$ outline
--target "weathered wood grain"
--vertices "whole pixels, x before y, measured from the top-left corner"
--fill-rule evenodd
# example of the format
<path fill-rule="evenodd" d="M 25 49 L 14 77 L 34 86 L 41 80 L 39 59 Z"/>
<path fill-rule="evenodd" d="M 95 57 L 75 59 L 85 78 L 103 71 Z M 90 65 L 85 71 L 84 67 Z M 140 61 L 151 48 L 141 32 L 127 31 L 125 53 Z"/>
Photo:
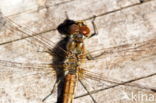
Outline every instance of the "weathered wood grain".
<path fill-rule="evenodd" d="M 61 39 L 61 35 L 56 30 L 57 26 L 65 20 L 65 11 L 67 11 L 69 18 L 76 20 L 85 20 L 93 32 L 91 22 L 92 18 L 95 14 L 97 16 L 95 20 L 99 34 L 96 36 L 85 41 L 87 48 L 96 59 L 87 62 L 84 68 L 94 73 L 98 73 L 97 80 L 87 78 L 83 79 L 83 82 L 91 93 L 97 102 L 98 103 L 155 103 L 156 101 L 155 87 L 156 83 L 155 77 L 156 71 L 155 69 L 156 65 L 156 18 L 156 0 L 146 0 L 142 3 L 138 0 L 50 0 L 13 0 L 15 1 L 7 0 L 0 0 L 0 9 L 2 13 L 0 20 L 3 21 L 0 30 L 0 97 L 0 103 L 42 103 L 42 99 L 50 93 L 56 79 L 55 73 L 52 71 L 53 69 L 45 66 L 46 64 L 50 64 L 54 57 L 44 51 L 48 48 L 42 43 L 49 43 L 52 49 Z M 87 95 L 85 90 L 79 82 L 78 84 L 75 101 L 74 103 L 93 103 L 92 99 Z M 55 90 L 53 94 L 44 103 L 55 103 L 57 98 L 57 90 Z M 33 38 L 47 38 L 41 43 L 37 41 L 40 41 Z M 120 84 L 109 83 L 101 80 L 106 80 L 113 81 Z M 141 95 L 145 95 L 143 99 L 141 99 Z M 18 62 L 19 64 L 13 64 L 13 62 Z M 124 96 L 128 95 L 128 99 Z M 138 97 L 133 98 L 134 95 Z"/>

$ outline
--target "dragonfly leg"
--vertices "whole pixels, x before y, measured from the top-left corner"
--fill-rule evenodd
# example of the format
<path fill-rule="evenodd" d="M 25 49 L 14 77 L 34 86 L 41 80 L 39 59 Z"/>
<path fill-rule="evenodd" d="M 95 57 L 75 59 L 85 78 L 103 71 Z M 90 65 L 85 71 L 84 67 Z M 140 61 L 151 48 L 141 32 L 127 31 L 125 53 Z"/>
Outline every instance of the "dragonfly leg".
<path fill-rule="evenodd" d="M 95 20 L 96 16 L 94 14 L 93 18 L 92 23 L 94 31 L 95 32 L 91 34 L 89 38 L 94 36 L 98 34 L 97 28 L 95 24 Z"/>
<path fill-rule="evenodd" d="M 96 101 L 87 88 L 79 78 L 79 81 L 84 88 L 87 92 L 93 101 L 93 103 L 98 103 Z"/>
<path fill-rule="evenodd" d="M 89 51 L 87 51 L 87 55 L 86 56 L 88 60 L 94 60 L 95 58 L 91 55 Z"/>
<path fill-rule="evenodd" d="M 48 94 L 42 101 L 43 102 L 50 96 L 52 95 L 56 87 L 60 84 L 61 80 L 58 80 L 57 82 L 57 79 L 51 91 L 52 92 Z"/>

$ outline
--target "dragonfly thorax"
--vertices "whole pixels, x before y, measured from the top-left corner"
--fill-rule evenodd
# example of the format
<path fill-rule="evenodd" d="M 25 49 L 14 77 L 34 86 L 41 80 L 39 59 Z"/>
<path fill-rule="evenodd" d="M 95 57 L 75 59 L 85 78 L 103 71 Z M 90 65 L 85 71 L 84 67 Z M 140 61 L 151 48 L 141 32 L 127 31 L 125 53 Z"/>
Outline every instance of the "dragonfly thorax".
<path fill-rule="evenodd" d="M 83 59 L 85 59 L 85 50 L 83 41 L 85 36 L 82 34 L 72 34 L 74 35 L 70 35 L 69 38 L 70 38 L 67 44 L 66 48 L 68 52 L 68 54 L 67 54 L 65 62 L 64 62 L 66 66 L 65 65 L 65 69 L 69 72 L 67 73 L 73 74 L 78 72 L 76 71 L 80 68 L 80 64 L 81 64 Z"/>
<path fill-rule="evenodd" d="M 70 42 L 81 43 L 83 43 L 84 37 L 84 35 L 82 34 L 73 34 L 75 35 L 70 35 Z"/>

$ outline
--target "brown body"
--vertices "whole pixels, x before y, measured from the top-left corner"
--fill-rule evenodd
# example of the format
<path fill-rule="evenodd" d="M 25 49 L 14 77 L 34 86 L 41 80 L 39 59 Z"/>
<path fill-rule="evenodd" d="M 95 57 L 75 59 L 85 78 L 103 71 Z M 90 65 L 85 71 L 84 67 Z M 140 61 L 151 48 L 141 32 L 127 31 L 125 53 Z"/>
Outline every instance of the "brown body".
<path fill-rule="evenodd" d="M 80 73 L 79 73 L 81 68 L 80 65 L 81 64 L 85 62 L 84 60 L 86 59 L 86 52 L 83 41 L 85 36 L 86 36 L 87 32 L 88 33 L 90 32 L 87 30 L 89 30 L 87 26 L 82 25 L 82 23 L 80 24 L 73 24 L 70 28 L 70 32 L 69 30 L 70 34 L 69 37 L 70 39 L 68 43 L 66 49 L 67 47 L 67 52 L 68 52 L 65 62 L 64 61 L 65 67 L 64 65 L 65 70 L 67 73 L 65 79 L 64 94 L 63 99 L 63 103 L 73 103 L 73 101 L 76 85 Z M 86 27 L 87 29 L 85 29 Z M 82 27 L 84 28 L 81 28 Z"/>
<path fill-rule="evenodd" d="M 64 91 L 64 95 L 63 99 L 64 97 L 63 103 L 72 103 L 74 97 L 74 93 L 76 85 L 77 79 L 76 75 L 72 74 L 74 75 L 68 74 L 67 75 L 65 79 L 66 81 Z"/>

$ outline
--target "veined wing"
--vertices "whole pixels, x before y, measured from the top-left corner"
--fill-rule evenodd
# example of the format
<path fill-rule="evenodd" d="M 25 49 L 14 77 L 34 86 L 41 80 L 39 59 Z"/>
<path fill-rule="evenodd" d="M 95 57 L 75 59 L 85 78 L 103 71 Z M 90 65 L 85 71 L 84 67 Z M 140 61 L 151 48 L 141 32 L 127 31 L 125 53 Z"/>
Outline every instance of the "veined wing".
<path fill-rule="evenodd" d="M 105 63 L 105 68 L 109 69 L 116 68 L 114 67 L 118 66 L 123 63 L 129 60 L 130 61 L 136 61 L 142 58 L 144 58 L 154 55 L 156 55 L 156 40 L 154 37 L 153 39 L 138 43 L 128 44 L 118 46 L 114 47 L 108 48 L 92 51 L 91 54 L 94 55 L 95 60 L 87 61 L 86 65 L 89 64 L 91 65 L 95 63 L 92 62 L 99 61 L 97 62 L 103 61 L 101 62 Z"/>
<path fill-rule="evenodd" d="M 46 76 L 51 75 L 56 76 L 55 70 L 53 69 L 54 67 L 54 65 L 50 64 L 40 64 L 22 63 L 14 62 L 10 61 L 0 60 L 0 64 L 1 70 L 0 70 L 1 72 L 0 73 L 9 73 L 11 74 L 6 76 L 8 76 L 6 80 L 11 78 L 13 73 L 15 73 L 17 76 L 18 77 L 14 76 L 15 77 L 11 79 L 15 80 L 18 79 L 25 78 L 37 75 L 48 75 Z"/>
<path fill-rule="evenodd" d="M 36 40 L 35 41 L 40 43 L 40 45 L 43 45 L 41 46 L 45 48 L 46 46 L 46 49 L 52 50 L 56 44 L 57 43 L 52 42 L 54 41 L 49 40 L 41 35 L 42 34 L 50 31 L 52 30 L 48 30 L 38 33 L 34 32 L 28 29 L 27 30 L 27 26 L 22 26 L 16 23 L 12 20 L 8 18 L 7 19 L 8 23 L 12 24 L 14 26 L 8 29 L 13 29 L 22 33 L 21 37 L 23 35 L 25 36 L 21 38 L 16 40 L 10 41 L 8 42 L 13 42 L 18 40 L 27 39 L 25 38 L 34 37 L 32 38 Z M 37 38 L 36 35 L 39 35 Z M 48 41 L 50 42 L 47 42 Z"/>
<path fill-rule="evenodd" d="M 87 78 L 92 79 L 99 82 L 99 84 L 98 82 L 99 86 L 96 86 L 96 84 L 98 83 L 94 82 L 95 85 L 90 86 L 87 87 L 86 85 L 85 89 L 87 89 L 86 91 L 88 91 L 89 90 L 90 92 L 79 95 L 76 95 L 75 99 L 78 98 L 79 98 L 89 95 L 94 95 L 96 93 L 104 91 L 110 90 L 114 88 L 119 88 L 123 87 L 123 88 L 125 87 L 135 91 L 140 91 L 144 92 L 144 90 L 146 94 L 146 92 L 148 93 L 155 94 L 156 90 L 156 88 L 154 87 L 150 87 L 139 84 L 140 80 L 141 82 L 147 79 L 150 79 L 155 77 L 156 76 L 156 72 L 154 73 L 153 73 L 146 75 L 138 77 L 131 78 L 130 80 L 122 81 L 115 80 L 111 80 L 106 77 L 103 77 L 102 75 L 94 73 L 95 72 L 92 72 L 84 70 L 84 72 L 87 72 L 85 73 L 84 74 L 85 78 L 82 79 L 87 79 Z M 88 85 L 90 84 L 85 84 L 87 83 L 86 80 L 85 81 L 86 83 L 83 84 Z M 93 88 L 97 88 L 95 89 L 93 89 Z M 89 82 L 91 83 L 90 80 Z M 86 88 L 88 88 L 90 89 L 88 89 Z M 90 88 L 92 88 L 91 90 Z"/>
<path fill-rule="evenodd" d="M 39 64 L 35 63 L 37 64 L 33 63 L 35 64 L 26 63 L 22 63 L 14 62 L 10 61 L 0 60 L 0 65 L 2 66 L 15 68 L 19 68 L 24 69 L 22 68 L 26 68 L 30 69 L 28 68 L 32 69 L 31 68 L 35 70 L 40 69 L 44 69 L 42 68 L 48 69 L 49 67 L 49 69 L 55 66 L 56 65 L 50 64 L 40 64 L 42 63 Z M 51 69 L 51 71 L 55 71 L 53 70 Z"/>

